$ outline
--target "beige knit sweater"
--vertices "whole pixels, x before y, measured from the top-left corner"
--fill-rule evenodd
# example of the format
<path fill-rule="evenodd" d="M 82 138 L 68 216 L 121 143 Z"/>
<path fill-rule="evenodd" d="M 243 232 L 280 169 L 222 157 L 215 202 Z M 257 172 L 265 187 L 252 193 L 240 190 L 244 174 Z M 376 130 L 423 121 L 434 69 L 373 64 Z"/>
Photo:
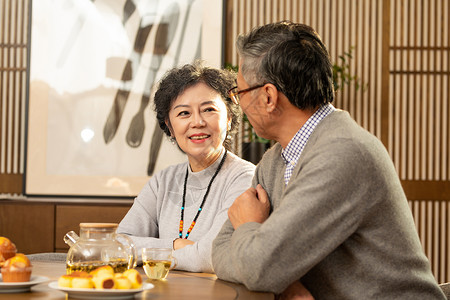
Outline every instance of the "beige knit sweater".
<path fill-rule="evenodd" d="M 263 223 L 246 223 L 234 231 L 230 221 L 226 222 L 213 244 L 212 262 L 217 275 L 221 279 L 243 283 L 252 290 L 280 293 L 291 283 L 300 279 L 316 299 L 445 299 L 431 272 L 429 263 L 422 249 L 407 201 L 390 157 L 380 141 L 353 121 L 347 112 L 337 110 L 320 122 L 310 137 L 287 186 L 282 182 L 285 166 L 280 154 L 282 149 L 279 144 L 274 145 L 265 155 L 256 170 L 253 185 L 260 183 L 268 193 L 273 209 L 269 218 Z"/>

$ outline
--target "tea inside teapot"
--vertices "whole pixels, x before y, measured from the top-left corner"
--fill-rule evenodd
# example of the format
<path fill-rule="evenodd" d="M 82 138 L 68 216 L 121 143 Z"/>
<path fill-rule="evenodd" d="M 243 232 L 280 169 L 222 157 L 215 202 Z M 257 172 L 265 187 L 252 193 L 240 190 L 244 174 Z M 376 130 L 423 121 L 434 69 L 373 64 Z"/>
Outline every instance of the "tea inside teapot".
<path fill-rule="evenodd" d="M 80 237 L 73 231 L 69 232 L 65 235 L 64 240 L 70 247 L 67 255 L 66 264 L 66 272 L 69 274 L 75 271 L 84 271 L 89 272 L 101 266 L 109 265 L 113 268 L 115 272 L 123 272 L 127 269 L 135 267 L 137 259 L 136 250 L 131 240 L 128 236 L 115 233 L 119 224 L 113 223 L 80 223 Z"/>

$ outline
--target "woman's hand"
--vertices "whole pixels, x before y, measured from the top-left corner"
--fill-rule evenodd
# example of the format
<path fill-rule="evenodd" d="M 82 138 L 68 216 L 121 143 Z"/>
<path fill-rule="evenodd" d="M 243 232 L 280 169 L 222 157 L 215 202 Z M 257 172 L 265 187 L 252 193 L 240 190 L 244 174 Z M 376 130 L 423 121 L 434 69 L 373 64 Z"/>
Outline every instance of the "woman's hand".
<path fill-rule="evenodd" d="M 195 242 L 185 239 L 178 238 L 174 240 L 173 245 L 173 249 L 176 250 L 180 249 L 188 245 L 192 245 Z"/>

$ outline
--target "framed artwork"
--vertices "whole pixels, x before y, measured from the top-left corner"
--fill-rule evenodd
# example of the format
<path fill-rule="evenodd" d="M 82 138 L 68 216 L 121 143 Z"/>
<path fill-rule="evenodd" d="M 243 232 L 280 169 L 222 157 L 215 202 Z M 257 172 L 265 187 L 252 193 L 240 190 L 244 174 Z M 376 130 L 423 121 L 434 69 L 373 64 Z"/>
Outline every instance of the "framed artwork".
<path fill-rule="evenodd" d="M 223 66 L 223 0 L 33 0 L 31 4 L 27 133 L 24 194 L 29 195 L 45 195 L 127 197 L 135 197 L 153 174 L 166 167 L 186 160 L 185 156 L 163 133 L 158 126 L 152 103 L 156 85 L 168 69 L 201 59 L 207 65 L 218 67 Z"/>

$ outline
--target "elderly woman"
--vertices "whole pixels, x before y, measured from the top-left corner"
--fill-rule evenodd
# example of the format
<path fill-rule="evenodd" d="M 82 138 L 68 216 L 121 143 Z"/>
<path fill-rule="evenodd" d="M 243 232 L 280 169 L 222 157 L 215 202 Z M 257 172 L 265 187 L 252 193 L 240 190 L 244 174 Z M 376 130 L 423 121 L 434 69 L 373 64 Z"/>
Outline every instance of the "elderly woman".
<path fill-rule="evenodd" d="M 235 78 L 232 73 L 195 64 L 172 69 L 163 78 L 155 95 L 155 109 L 160 127 L 187 156 L 188 162 L 168 167 L 152 177 L 135 200 L 133 205 L 119 225 L 118 232 L 130 235 L 138 249 L 146 247 L 173 247 L 178 269 L 196 272 L 213 272 L 211 257 L 212 242 L 227 218 L 227 210 L 236 198 L 250 186 L 255 166 L 231 153 L 229 149 L 231 135 L 237 128 L 240 112 L 239 105 L 231 101 L 227 96 L 227 92 L 235 83 Z"/>

